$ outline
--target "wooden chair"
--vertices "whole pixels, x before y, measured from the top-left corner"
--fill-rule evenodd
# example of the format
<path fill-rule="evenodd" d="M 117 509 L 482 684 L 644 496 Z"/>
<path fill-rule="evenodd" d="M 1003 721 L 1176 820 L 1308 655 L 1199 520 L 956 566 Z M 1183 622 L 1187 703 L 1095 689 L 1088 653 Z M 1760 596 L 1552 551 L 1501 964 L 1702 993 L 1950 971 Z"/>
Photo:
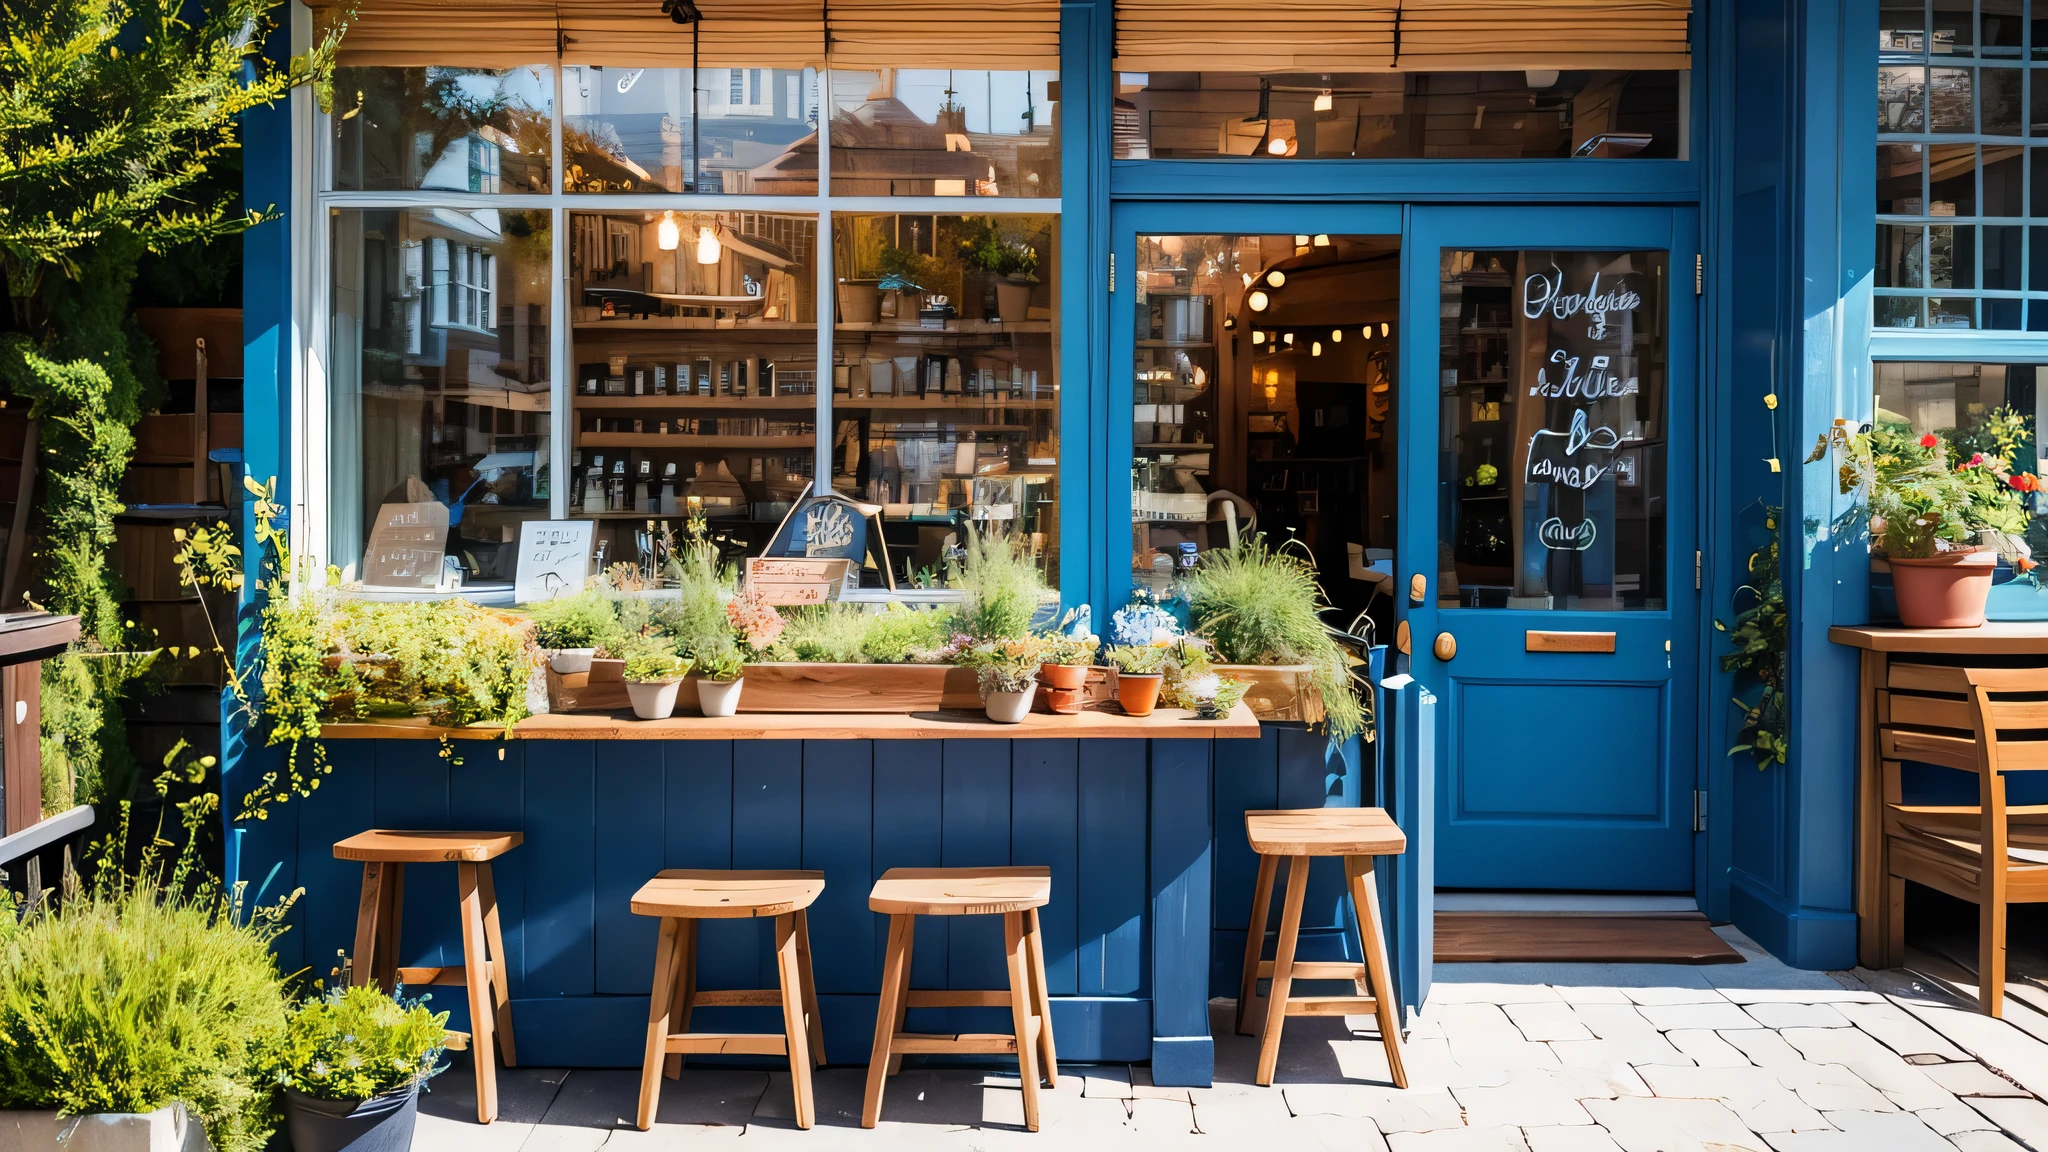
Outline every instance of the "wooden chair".
<path fill-rule="evenodd" d="M 871 890 L 870 909 L 891 917 L 874 1044 L 868 1074 L 862 1126 L 876 1127 L 887 1077 L 897 1074 L 904 1054 L 962 1053 L 1013 1054 L 1018 1058 L 1026 1129 L 1035 1132 L 1039 1127 L 1039 1080 L 1042 1071 L 1047 1087 L 1057 1087 L 1057 1055 L 1050 1019 L 1039 909 L 1050 902 L 1050 868 L 1039 866 L 973 868 L 897 868 L 888 870 Z M 916 916 L 999 915 L 1004 916 L 1009 986 L 1007 990 L 912 990 L 909 986 Z M 1010 1008 L 1014 1030 L 1009 1034 L 919 1035 L 902 1031 L 909 1007 L 1006 1007 Z"/>
<path fill-rule="evenodd" d="M 685 1055 L 692 1053 L 785 1055 L 790 1063 L 797 1127 L 809 1130 L 816 1120 L 811 1067 L 826 1061 L 807 930 L 807 909 L 825 889 L 822 871 L 668 870 L 660 872 L 631 898 L 631 911 L 638 915 L 660 917 L 647 1038 L 636 1124 L 644 1132 L 655 1122 L 661 1078 L 678 1079 Z M 695 987 L 699 920 L 771 917 L 775 919 L 778 983 L 777 989 L 706 991 Z M 715 1006 L 781 1007 L 784 1020 L 783 1034 L 689 1032 L 693 1009 Z"/>
<path fill-rule="evenodd" d="M 1904 885 L 1909 880 L 1979 905 L 1979 1002 L 1985 1014 L 2001 1016 L 2006 972 L 2007 905 L 2048 901 L 2048 805 L 2008 806 L 2006 775 L 2018 771 L 2048 771 L 2048 668 L 2002 669 L 1961 668 L 1893 663 L 1880 713 L 1884 872 L 1887 888 L 1885 963 L 1894 967 L 1904 962 Z M 1904 804 L 1900 765 L 1909 759 L 1969 772 L 1978 777 L 1977 805 Z"/>
<path fill-rule="evenodd" d="M 1261 1087 L 1273 1084 L 1285 1016 L 1375 1013 L 1394 1086 L 1408 1087 L 1401 1049 L 1399 1006 L 1393 987 L 1374 876 L 1374 856 L 1402 854 L 1406 847 L 1405 835 L 1381 808 L 1320 808 L 1245 812 L 1248 841 L 1260 860 L 1248 932 L 1236 1025 L 1239 1034 L 1252 1034 L 1255 1019 L 1261 1046 L 1255 1079 Z M 1363 962 L 1299 962 L 1295 955 L 1312 857 L 1341 856 L 1361 943 Z M 1279 862 L 1288 860 L 1288 883 L 1274 961 L 1262 960 L 1265 931 Z M 1349 979 L 1359 995 L 1298 997 L 1290 994 L 1294 979 Z M 1268 996 L 1257 996 L 1257 983 L 1261 977 L 1271 977 Z"/>
<path fill-rule="evenodd" d="M 468 994 L 479 1123 L 490 1124 L 498 1115 L 493 1042 L 494 1034 L 506 1068 L 517 1066 L 508 977 L 490 862 L 524 842 L 519 832 L 406 831 L 371 829 L 334 844 L 335 858 L 363 862 L 364 876 L 351 969 L 353 984 L 375 983 L 388 992 L 398 984 L 463 986 Z M 463 967 L 397 968 L 402 924 L 404 866 L 409 863 L 456 863 L 464 956 Z"/>

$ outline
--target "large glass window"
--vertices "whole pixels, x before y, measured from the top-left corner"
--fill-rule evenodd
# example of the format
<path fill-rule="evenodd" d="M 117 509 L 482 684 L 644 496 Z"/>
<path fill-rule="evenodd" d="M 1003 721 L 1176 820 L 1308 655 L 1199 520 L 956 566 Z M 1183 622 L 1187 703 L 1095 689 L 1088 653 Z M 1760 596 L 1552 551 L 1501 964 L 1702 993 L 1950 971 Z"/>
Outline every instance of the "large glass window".
<path fill-rule="evenodd" d="M 1879 362 L 1873 364 L 1877 423 L 1905 427 L 1915 435 L 1940 434 L 1965 458 L 1977 453 L 2005 458 L 2011 473 L 2040 473 L 2037 433 L 2048 397 L 2048 374 L 2038 365 L 1965 362 Z M 2048 498 L 2037 492 L 2032 498 L 2035 515 L 2025 536 L 2034 556 L 2048 555 Z"/>
<path fill-rule="evenodd" d="M 335 190 L 374 191 L 425 189 L 480 193 L 546 193 L 551 191 L 550 155 L 554 78 L 550 67 L 538 66 L 497 71 L 448 67 L 344 67 L 335 71 L 332 170 Z"/>
<path fill-rule="evenodd" d="M 870 196 L 997 196 L 1048 198 L 1059 195 L 1057 73 L 1049 71 L 1002 71 L 893 69 L 879 72 L 837 71 L 832 72 L 832 187 L 835 194 Z"/>
<path fill-rule="evenodd" d="M 2048 331 L 2048 69 L 2048 30 L 2029 22 L 2048 16 L 2041 0 L 1881 0 L 1877 103 L 1875 322 L 1878 327 Z"/>
<path fill-rule="evenodd" d="M 565 66 L 563 81 L 565 190 L 573 192 L 647 192 L 812 195 L 817 191 L 815 136 L 818 121 L 819 79 L 816 71 L 736 67 L 699 70 L 696 82 L 696 107 L 693 113 L 691 70 Z M 808 143 L 807 162 L 792 154 L 798 143 Z"/>
<path fill-rule="evenodd" d="M 547 211 L 412 209 L 331 209 L 329 376 L 331 561 L 371 584 L 419 589 L 444 584 L 450 558 L 467 583 L 510 584 L 519 521 L 547 518 L 550 493 L 549 273 L 552 235 Z"/>
<path fill-rule="evenodd" d="M 1113 135 L 1116 158 L 1370 158 L 1684 157 L 1681 87 L 1687 74 L 1679 71 L 1563 71 L 1552 69 L 1503 72 L 1256 73 L 1252 72 L 1158 72 L 1121 74 Z"/>

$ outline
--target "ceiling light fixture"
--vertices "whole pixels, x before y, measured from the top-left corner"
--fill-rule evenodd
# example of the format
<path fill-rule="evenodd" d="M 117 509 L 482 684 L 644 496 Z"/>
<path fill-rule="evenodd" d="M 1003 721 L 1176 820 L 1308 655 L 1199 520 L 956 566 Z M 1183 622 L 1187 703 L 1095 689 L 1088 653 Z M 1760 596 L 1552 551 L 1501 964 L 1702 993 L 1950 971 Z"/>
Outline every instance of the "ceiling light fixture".
<path fill-rule="evenodd" d="M 1331 339 L 1332 343 L 1342 343 L 1343 334 L 1341 329 L 1333 328 L 1331 335 Z"/>
<path fill-rule="evenodd" d="M 1380 333 L 1382 337 L 1388 336 L 1390 333 L 1390 325 L 1386 322 L 1382 322 L 1380 326 Z"/>
<path fill-rule="evenodd" d="M 1295 335 L 1292 331 L 1284 334 L 1283 338 L 1285 343 L 1291 347 L 1295 341 Z"/>
<path fill-rule="evenodd" d="M 1267 274 L 1266 279 L 1267 284 L 1276 289 L 1284 286 L 1287 278 L 1284 272 L 1278 269 L 1274 269 Z"/>
<path fill-rule="evenodd" d="M 1266 334 L 1262 331 L 1258 330 L 1254 330 L 1252 337 L 1252 341 L 1254 346 L 1262 345 L 1266 339 Z"/>
<path fill-rule="evenodd" d="M 1316 247 L 1326 247 L 1330 246 L 1330 237 L 1326 234 L 1318 234 L 1314 237 L 1313 244 Z"/>
<path fill-rule="evenodd" d="M 657 237 L 659 250 L 674 251 L 679 248 L 680 234 L 672 211 L 665 211 L 658 225 Z"/>
<path fill-rule="evenodd" d="M 1268 308 L 1270 301 L 1268 294 L 1262 290 L 1254 290 L 1247 296 L 1247 304 L 1254 312 L 1263 312 Z"/>
<path fill-rule="evenodd" d="M 696 262 L 701 265 L 714 265 L 719 263 L 722 255 L 722 246 L 717 237 L 714 226 L 700 225 L 696 246 Z"/>
<path fill-rule="evenodd" d="M 1314 341 L 1311 346 L 1311 355 L 1315 357 L 1321 357 L 1323 349 L 1320 341 Z"/>
<path fill-rule="evenodd" d="M 1334 99 L 1332 89 L 1325 88 L 1321 90 L 1315 98 L 1313 107 L 1316 112 L 1326 112 L 1334 110 Z"/>

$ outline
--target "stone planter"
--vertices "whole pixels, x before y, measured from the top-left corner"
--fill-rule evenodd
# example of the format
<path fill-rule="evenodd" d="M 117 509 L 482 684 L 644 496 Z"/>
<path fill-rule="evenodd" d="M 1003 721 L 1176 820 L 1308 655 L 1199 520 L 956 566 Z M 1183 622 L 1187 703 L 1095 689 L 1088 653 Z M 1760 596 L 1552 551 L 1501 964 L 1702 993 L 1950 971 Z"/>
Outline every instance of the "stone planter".
<path fill-rule="evenodd" d="M 0 1111 L 0 1148 L 9 1152 L 47 1149 L 68 1152 L 211 1152 L 212 1147 L 201 1125 L 186 1113 L 182 1104 L 172 1104 L 148 1113 L 107 1113 L 65 1117 L 54 1111 Z"/>

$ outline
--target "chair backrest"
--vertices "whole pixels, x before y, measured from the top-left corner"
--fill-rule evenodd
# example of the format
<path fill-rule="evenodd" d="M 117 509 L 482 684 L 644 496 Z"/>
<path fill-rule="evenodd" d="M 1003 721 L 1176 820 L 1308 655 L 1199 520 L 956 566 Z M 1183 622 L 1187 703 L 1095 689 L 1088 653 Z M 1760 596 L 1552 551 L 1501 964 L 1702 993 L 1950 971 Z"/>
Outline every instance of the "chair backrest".
<path fill-rule="evenodd" d="M 1973 669 L 1962 670 L 1972 690 L 1976 729 L 1982 749 L 1984 766 L 1991 772 L 2048 770 L 2048 668 Z"/>

